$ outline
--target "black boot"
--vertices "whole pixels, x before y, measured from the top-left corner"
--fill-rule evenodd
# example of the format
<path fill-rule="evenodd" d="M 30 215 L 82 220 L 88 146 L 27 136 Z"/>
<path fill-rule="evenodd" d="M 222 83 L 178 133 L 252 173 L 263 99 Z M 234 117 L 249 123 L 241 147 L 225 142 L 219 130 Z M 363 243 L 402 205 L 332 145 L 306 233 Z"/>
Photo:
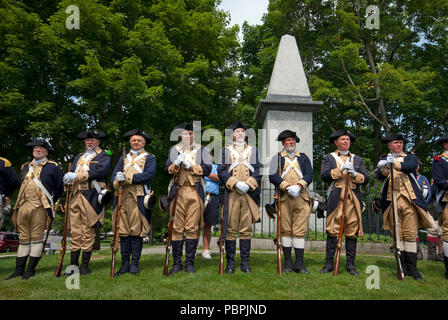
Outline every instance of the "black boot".
<path fill-rule="evenodd" d="M 303 261 L 304 255 L 304 249 L 294 248 L 296 259 L 294 264 L 292 268 L 296 273 L 300 273 L 309 274 L 309 272 L 304 265 Z"/>
<path fill-rule="evenodd" d="M 89 264 L 92 252 L 92 251 L 87 252 L 85 251 L 82 252 L 82 257 L 80 269 L 80 275 L 86 275 L 90 274 L 90 269 L 89 271 L 88 264 Z"/>
<path fill-rule="evenodd" d="M 448 281 L 448 257 L 446 257 L 445 255 L 443 256 L 445 267 L 445 277 Z"/>
<path fill-rule="evenodd" d="M 175 241 L 171 241 L 172 248 L 173 262 L 173 267 L 169 273 L 171 275 L 179 272 L 182 271 L 182 261 L 181 263 L 182 258 L 183 244 L 183 240 L 179 240 Z"/>
<path fill-rule="evenodd" d="M 415 279 L 415 280 L 423 282 L 424 281 L 420 273 L 418 272 L 417 267 L 417 253 L 409 252 L 405 252 L 402 253 L 404 253 L 406 257 L 407 270 L 407 274 Z"/>
<path fill-rule="evenodd" d="M 26 280 L 34 276 L 35 276 L 35 269 L 40 259 L 40 257 L 34 257 L 30 256 L 30 258 L 27 269 L 23 275 L 21 279 Z"/>
<path fill-rule="evenodd" d="M 138 271 L 138 266 L 143 246 L 143 238 L 138 236 L 135 236 L 131 237 L 131 250 L 132 256 L 130 268 L 130 273 L 134 275 L 138 274 L 139 270 Z"/>
<path fill-rule="evenodd" d="M 121 257 L 122 264 L 120 268 L 115 274 L 115 276 L 117 276 L 130 272 L 130 262 L 129 264 L 131 253 L 131 237 L 120 237 L 120 241 Z"/>
<path fill-rule="evenodd" d="M 286 247 L 282 246 L 283 253 L 284 257 L 284 264 L 282 270 L 283 272 L 287 273 L 292 271 L 292 260 L 291 255 L 292 247 Z"/>
<path fill-rule="evenodd" d="M 333 266 L 334 255 L 335 255 L 337 243 L 337 239 L 336 237 L 332 237 L 329 235 L 327 235 L 326 246 L 326 265 L 320 271 L 320 273 L 324 274 L 325 273 L 332 272 L 334 267 Z"/>
<path fill-rule="evenodd" d="M 195 258 L 198 241 L 197 239 L 186 239 L 186 254 L 185 267 L 185 271 L 188 273 L 195 273 L 194 264 L 194 260 Z"/>
<path fill-rule="evenodd" d="M 25 275 L 24 274 L 26 263 L 28 256 L 24 256 L 22 257 L 17 257 L 16 260 L 16 268 L 13 274 L 12 274 L 6 279 L 4 280 L 10 280 L 17 277 L 21 276 Z"/>
<path fill-rule="evenodd" d="M 252 271 L 249 265 L 250 252 L 251 246 L 251 239 L 240 239 L 240 248 L 241 264 L 240 269 L 241 271 L 249 274 L 253 272 Z"/>
<path fill-rule="evenodd" d="M 70 251 L 70 261 L 71 259 L 70 265 L 72 265 L 78 267 L 79 267 L 79 262 L 80 250 L 76 251 Z M 73 271 L 70 273 L 65 272 L 64 275 L 65 276 L 69 276 L 75 272 Z"/>
<path fill-rule="evenodd" d="M 349 238 L 346 237 L 346 241 L 345 245 L 346 251 L 346 271 L 351 275 L 355 276 L 359 276 L 359 275 L 355 268 L 354 263 L 356 255 L 357 243 L 357 239 Z"/>
<path fill-rule="evenodd" d="M 225 247 L 226 259 L 227 263 L 225 271 L 226 274 L 233 274 L 235 271 L 234 261 L 234 257 L 236 252 L 236 240 L 225 240 Z"/>

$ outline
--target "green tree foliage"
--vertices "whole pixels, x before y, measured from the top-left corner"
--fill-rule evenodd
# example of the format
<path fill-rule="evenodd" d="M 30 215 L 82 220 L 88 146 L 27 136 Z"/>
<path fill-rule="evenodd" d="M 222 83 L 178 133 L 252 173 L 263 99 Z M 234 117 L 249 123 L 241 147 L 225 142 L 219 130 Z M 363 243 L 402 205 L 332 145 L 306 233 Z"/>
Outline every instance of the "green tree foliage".
<path fill-rule="evenodd" d="M 381 137 L 386 133 L 399 131 L 407 135 L 410 141 L 409 146 L 424 160 L 440 151 L 433 142 L 448 129 L 446 122 L 448 115 L 446 76 L 447 64 L 447 28 L 448 6 L 447 1 L 373 1 L 355 0 L 351 1 L 289 0 L 271 0 L 262 25 L 243 25 L 244 41 L 242 48 L 241 99 L 238 107 L 255 109 L 260 98 L 265 96 L 267 87 L 281 36 L 285 34 L 295 35 L 313 99 L 324 101 L 324 107 L 314 116 L 314 134 L 315 160 L 332 149 L 328 144 L 328 136 L 332 131 L 345 127 L 349 128 L 359 137 L 352 150 L 366 159 L 368 169 L 373 170 L 373 164 L 386 149 L 380 142 Z M 377 5 L 380 10 L 379 29 L 367 29 L 366 23 L 369 12 L 365 12 L 369 5 Z"/>
<path fill-rule="evenodd" d="M 30 152 L 23 147 L 26 142 L 39 137 L 49 138 L 56 150 L 52 158 L 61 163 L 64 170 L 75 155 L 83 150 L 83 143 L 75 138 L 81 130 L 97 127 L 109 136 L 100 147 L 112 149 L 112 164 L 116 164 L 123 144 L 129 151 L 129 145 L 122 140 L 123 132 L 140 127 L 151 135 L 153 141 L 146 149 L 157 157 L 156 194 L 165 193 L 169 178 L 162 173 L 169 147 L 175 143 L 169 140 L 172 129 L 182 121 L 201 120 L 202 124 L 222 129 L 233 119 L 233 109 L 238 83 L 236 72 L 239 45 L 237 39 L 238 27 L 229 27 L 229 14 L 217 9 L 218 1 L 210 0 L 108 0 L 50 1 L 22 1 L 0 0 L 0 110 L 2 116 L 0 120 L 0 153 L 10 159 L 18 171 L 21 163 L 29 160 Z M 79 29 L 67 29 L 66 22 L 74 12 L 66 13 L 66 8 L 74 4 L 79 8 Z M 223 115 L 230 116 L 222 122 Z"/>

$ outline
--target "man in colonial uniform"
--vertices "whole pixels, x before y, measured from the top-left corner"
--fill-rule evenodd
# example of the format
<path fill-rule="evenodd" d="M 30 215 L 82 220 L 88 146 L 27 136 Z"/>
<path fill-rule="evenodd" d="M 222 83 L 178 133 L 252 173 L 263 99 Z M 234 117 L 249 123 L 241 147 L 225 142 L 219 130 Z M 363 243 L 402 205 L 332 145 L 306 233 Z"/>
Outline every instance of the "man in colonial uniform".
<path fill-rule="evenodd" d="M 17 174 L 11 164 L 11 162 L 4 158 L 0 157 L 0 230 L 2 227 L 5 213 L 10 213 L 11 209 L 9 202 L 9 198 L 12 193 L 20 187 L 20 181 Z"/>
<path fill-rule="evenodd" d="M 22 182 L 17 199 L 12 220 L 15 228 L 19 233 L 19 240 L 20 242 L 17 254 L 15 271 L 7 280 L 22 276 L 22 279 L 29 279 L 35 275 L 35 269 L 41 257 L 43 250 L 44 231 L 49 224 L 50 219 L 54 219 L 54 205 L 62 193 L 64 188 L 61 169 L 56 162 L 50 161 L 46 158 L 49 152 L 54 152 L 53 148 L 47 140 L 39 139 L 26 144 L 26 147 L 33 148 L 33 161 L 22 166 L 21 177 Z M 25 267 L 28 256 L 30 257 L 26 272 Z"/>
<path fill-rule="evenodd" d="M 426 211 L 427 207 L 415 178 L 418 165 L 418 160 L 416 155 L 412 153 L 404 153 L 403 148 L 408 140 L 401 134 L 392 133 L 385 136 L 381 142 L 386 143 L 390 153 L 386 156 L 382 156 L 378 164 L 377 177 L 384 182 L 381 197 L 381 202 L 383 213 L 383 229 L 388 230 L 395 233 L 394 226 L 394 219 L 392 197 L 392 192 L 390 184 L 390 165 L 393 165 L 394 184 L 397 200 L 399 236 L 399 240 L 397 243 L 398 250 L 402 251 L 401 262 L 405 275 L 408 275 L 419 281 L 424 281 L 417 269 L 417 232 L 419 228 L 431 228 L 435 227 L 432 220 L 428 218 L 429 214 Z"/>
<path fill-rule="evenodd" d="M 222 150 L 222 160 L 218 167 L 218 176 L 225 186 L 224 197 L 225 218 L 227 227 L 225 231 L 225 247 L 227 264 L 225 272 L 231 274 L 235 272 L 234 259 L 236 248 L 236 239 L 239 232 L 240 246 L 241 263 L 240 270 L 246 273 L 252 273 L 249 263 L 251 243 L 252 224 L 259 221 L 260 217 L 259 209 L 260 197 L 260 188 L 262 173 L 262 165 L 259 160 L 258 152 L 256 148 L 245 142 L 247 128 L 244 124 L 238 121 L 229 126 L 226 130 L 232 132 L 233 143 Z"/>
<path fill-rule="evenodd" d="M 211 156 L 208 149 L 194 142 L 194 130 L 192 122 L 183 122 L 174 128 L 181 137 L 181 141 L 170 149 L 168 160 L 166 161 L 165 172 L 172 177 L 169 187 L 170 214 L 174 216 L 172 236 L 172 241 L 173 267 L 169 274 L 174 274 L 182 270 L 182 266 L 183 236 L 185 231 L 186 239 L 186 250 L 185 271 L 188 273 L 195 273 L 194 262 L 198 240 L 198 230 L 204 226 L 203 219 L 205 196 L 205 183 L 203 177 L 208 176 L 211 171 Z M 176 201 L 176 206 L 174 209 L 174 197 L 177 197 Z"/>
<path fill-rule="evenodd" d="M 96 129 L 94 130 L 87 130 L 79 134 L 76 138 L 84 140 L 86 150 L 75 157 L 69 172 L 65 174 L 63 180 L 66 185 L 71 185 L 71 198 L 69 206 L 71 265 L 78 266 L 79 257 L 82 249 L 82 261 L 80 269 L 80 275 L 86 275 L 90 273 L 88 266 L 93 248 L 96 234 L 95 229 L 102 226 L 104 218 L 104 199 L 99 200 L 101 193 L 106 187 L 106 180 L 111 164 L 110 156 L 103 150 L 99 146 L 102 139 L 107 138 L 104 133 Z"/>
<path fill-rule="evenodd" d="M 156 171 L 156 159 L 154 155 L 145 151 L 145 145 L 149 145 L 151 141 L 150 136 L 140 129 L 134 129 L 124 134 L 123 138 L 130 143 L 131 149 L 124 159 L 121 156 L 112 175 L 111 180 L 116 191 L 113 205 L 114 209 L 113 218 L 113 225 L 115 225 L 118 190 L 120 182 L 123 186 L 121 210 L 119 228 L 119 232 L 121 249 L 122 265 L 116 274 L 119 275 L 129 272 L 134 275 L 139 272 L 138 266 L 143 246 L 143 238 L 149 233 L 151 220 L 152 216 L 152 212 L 146 200 L 151 195 L 151 184 L 154 179 Z"/>
<path fill-rule="evenodd" d="M 312 199 L 307 188 L 312 181 L 313 175 L 313 169 L 310 160 L 307 155 L 296 150 L 296 144 L 300 141 L 295 132 L 288 130 L 283 130 L 277 138 L 277 141 L 281 141 L 284 147 L 282 151 L 274 155 L 271 161 L 269 175 L 269 181 L 274 184 L 276 188 L 280 190 L 281 206 L 277 202 L 277 207 L 281 208 L 280 216 L 281 226 L 281 241 L 284 258 L 283 272 L 290 272 L 293 270 L 298 273 L 309 273 L 304 265 L 303 261 L 305 244 L 305 236 L 308 229 L 309 218 L 312 206 Z M 293 246 L 296 258 L 294 266 L 292 262 L 291 251 Z"/>
<path fill-rule="evenodd" d="M 349 151 L 351 144 L 356 140 L 356 136 L 346 130 L 340 130 L 332 133 L 329 138 L 331 144 L 336 145 L 336 150 L 333 152 L 324 156 L 321 165 L 321 177 L 324 182 L 330 183 L 328 200 L 327 205 L 326 230 L 327 235 L 326 246 L 326 264 L 320 272 L 325 273 L 333 271 L 333 261 L 336 250 L 341 224 L 342 215 L 344 214 L 344 222 L 343 231 L 345 235 L 346 261 L 346 270 L 351 275 L 358 276 L 354 263 L 356 255 L 357 242 L 357 238 L 363 235 L 361 215 L 364 209 L 361 194 L 360 186 L 367 184 L 369 179 L 364 166 L 362 158 L 354 154 Z M 345 212 L 342 212 L 343 200 L 345 196 L 345 192 L 347 175 L 349 176 L 348 181 L 348 192 L 346 201 Z"/>
<path fill-rule="evenodd" d="M 447 207 L 448 199 L 448 133 L 436 141 L 443 147 L 444 151 L 442 154 L 438 155 L 433 158 L 432 169 L 432 174 L 435 184 L 437 188 L 436 199 L 441 205 L 443 210 L 439 217 L 438 222 L 442 226 L 443 254 L 443 258 L 445 266 L 445 278 L 448 279 L 448 205 Z"/>

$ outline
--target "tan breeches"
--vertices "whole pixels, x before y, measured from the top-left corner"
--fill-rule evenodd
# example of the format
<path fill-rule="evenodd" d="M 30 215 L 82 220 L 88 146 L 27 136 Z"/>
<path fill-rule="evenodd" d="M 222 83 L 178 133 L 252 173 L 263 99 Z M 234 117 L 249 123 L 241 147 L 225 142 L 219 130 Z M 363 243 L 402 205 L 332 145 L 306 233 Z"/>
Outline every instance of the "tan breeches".
<path fill-rule="evenodd" d="M 281 233 L 282 237 L 288 237 L 303 238 L 306 234 L 308 227 L 311 208 L 310 202 L 305 200 L 301 197 L 295 198 L 289 196 L 284 200 L 282 200 L 281 205 L 281 213 L 280 217 L 281 223 Z"/>
<path fill-rule="evenodd" d="M 129 192 L 126 192 L 127 189 L 123 190 L 121 212 L 119 226 L 119 237 L 135 236 L 144 237 L 149 233 L 150 228 L 149 224 L 147 220 L 140 212 L 137 205 L 137 200 L 135 195 Z M 116 207 L 113 216 L 113 225 L 115 225 L 116 213 Z"/>
<path fill-rule="evenodd" d="M 70 217 L 70 247 L 71 251 L 77 251 L 82 250 L 87 252 L 92 251 L 94 245 L 96 233 L 94 228 L 89 227 L 88 223 L 87 214 L 87 209 L 83 201 L 81 192 L 77 192 L 73 199 L 70 202 L 70 207 L 69 211 Z"/>
<path fill-rule="evenodd" d="M 245 194 L 241 195 L 236 192 L 230 192 L 228 204 L 229 208 L 228 228 L 227 233 L 226 240 L 236 240 L 238 232 L 241 239 L 250 239 L 250 235 L 252 231 L 252 216 L 248 201 Z"/>
<path fill-rule="evenodd" d="M 448 203 L 441 214 L 442 215 L 439 221 L 441 223 L 442 231 L 442 237 L 444 242 L 448 242 Z"/>
<path fill-rule="evenodd" d="M 26 244 L 42 242 L 44 237 L 44 232 L 46 225 L 48 216 L 46 211 L 43 206 L 37 207 L 33 206 L 29 201 L 25 201 L 18 209 L 16 218 L 20 244 Z"/>
<path fill-rule="evenodd" d="M 398 215 L 399 229 L 400 240 L 408 242 L 416 242 L 417 233 L 418 229 L 418 211 L 414 204 L 409 201 L 406 197 L 400 196 L 397 200 Z M 394 226 L 393 203 L 392 201 L 390 205 L 386 210 L 384 214 L 386 215 L 390 226 Z M 393 235 L 395 232 L 393 230 Z"/>
<path fill-rule="evenodd" d="M 360 225 L 361 221 L 359 221 L 358 210 L 355 204 L 356 199 L 353 199 L 357 196 L 350 192 L 346 201 L 346 206 L 344 218 L 344 223 L 343 230 L 346 237 L 353 238 L 357 238 L 360 233 Z M 341 198 L 338 206 L 335 211 L 328 216 L 326 220 L 326 230 L 328 234 L 334 237 L 338 237 L 339 235 L 341 222 L 343 211 L 343 198 Z"/>
<path fill-rule="evenodd" d="M 177 202 L 174 215 L 172 239 L 176 241 L 182 240 L 184 231 L 187 239 L 197 239 L 197 234 L 202 220 L 203 208 L 204 206 L 202 201 L 199 197 L 195 186 L 184 185 L 179 188 L 177 196 Z M 173 201 L 171 203 L 170 210 L 172 213 L 173 207 Z"/>

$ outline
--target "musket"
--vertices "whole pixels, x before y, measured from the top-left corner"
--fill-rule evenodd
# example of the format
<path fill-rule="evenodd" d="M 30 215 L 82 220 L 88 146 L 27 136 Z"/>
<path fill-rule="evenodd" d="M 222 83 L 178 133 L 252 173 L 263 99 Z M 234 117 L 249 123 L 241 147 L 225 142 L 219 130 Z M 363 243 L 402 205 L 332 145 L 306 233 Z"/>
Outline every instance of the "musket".
<path fill-rule="evenodd" d="M 177 174 L 174 178 L 174 182 L 176 183 L 176 189 L 175 194 L 173 199 L 172 210 L 170 207 L 170 216 L 169 220 L 167 236 L 164 240 L 165 244 L 165 260 L 164 264 L 163 275 L 167 276 L 169 274 L 168 270 L 169 264 L 169 257 L 172 245 L 172 234 L 176 209 L 177 205 L 178 192 L 180 188 L 180 186 L 177 180 L 178 179 Z M 182 154 L 185 150 L 185 146 L 183 146 L 182 150 Z M 182 165 L 181 163 L 180 166 Z"/>
<path fill-rule="evenodd" d="M 342 212 L 340 226 L 338 237 L 337 245 L 336 256 L 334 271 L 334 276 L 338 275 L 339 266 L 340 262 L 340 256 L 342 249 L 342 241 L 344 229 L 346 205 L 348 196 L 349 188 L 349 180 L 350 178 L 348 172 L 346 172 L 345 183 L 344 192 L 344 196 L 342 208 Z M 347 160 L 350 161 L 350 158 Z"/>
<path fill-rule="evenodd" d="M 393 233 L 393 249 L 397 264 L 397 280 L 404 280 L 405 277 L 401 263 L 401 251 L 399 247 L 399 235 L 400 237 L 399 229 L 398 214 L 397 199 L 394 182 L 394 178 L 393 169 L 394 165 L 392 162 L 390 165 L 390 181 L 391 181 L 390 185 L 392 193 L 393 211 L 394 230 Z"/>
<path fill-rule="evenodd" d="M 110 277 L 114 279 L 115 272 L 115 268 L 116 252 L 118 251 L 119 247 L 119 233 L 120 223 L 121 211 L 122 201 L 123 187 L 123 183 L 121 180 L 119 183 L 116 211 L 116 216 L 114 226 L 114 230 L 112 250 L 112 255 L 111 266 Z M 122 159 L 121 170 L 119 171 L 123 172 L 124 170 L 124 163 L 126 156 L 126 152 L 125 147 L 123 147 L 122 154 Z"/>
<path fill-rule="evenodd" d="M 43 246 L 41 254 L 41 256 L 44 254 L 46 245 L 48 240 L 50 230 L 52 230 L 52 225 L 54 220 L 55 214 L 55 207 L 56 209 L 59 205 L 59 199 L 51 208 L 53 217 L 51 219 L 50 217 L 50 222 L 48 227 L 44 242 L 43 241 Z"/>
<path fill-rule="evenodd" d="M 221 229 L 221 233 L 220 238 L 217 243 L 219 247 L 220 256 L 219 267 L 219 275 L 222 275 L 224 272 L 224 244 L 227 230 L 226 227 L 226 221 L 227 219 L 225 202 L 226 204 L 226 195 L 227 191 L 224 187 L 223 196 L 222 212 Z M 228 172 L 230 166 L 228 163 L 227 166 L 227 170 Z"/>
<path fill-rule="evenodd" d="M 61 246 L 59 256 L 59 260 L 57 268 L 55 272 L 54 277 L 60 277 L 61 275 L 63 264 L 64 257 L 66 252 L 67 242 L 66 238 L 67 238 L 68 221 L 69 215 L 69 205 L 71 194 L 71 185 L 66 185 L 66 197 L 65 208 L 66 209 L 62 210 L 64 214 L 64 226 L 62 238 L 61 242 Z M 69 163 L 68 166 L 68 172 L 70 172 L 71 168 L 71 163 Z M 48 235 L 48 230 L 47 232 L 47 237 Z"/>
<path fill-rule="evenodd" d="M 223 264 L 224 266 L 224 252 L 225 230 L 226 221 L 225 206 L 225 195 L 226 191 L 224 191 L 224 197 L 222 207 L 221 231 L 220 239 L 218 241 L 219 251 L 220 255 L 219 266 L 219 275 L 221 275 L 224 273 L 224 269 Z"/>
<path fill-rule="evenodd" d="M 281 192 L 279 188 L 277 191 L 277 239 L 276 243 L 277 249 L 277 271 L 280 276 L 282 275 L 282 264 L 281 249 L 282 251 L 281 242 Z M 280 152 L 278 155 L 278 173 L 281 177 L 281 165 Z"/>
<path fill-rule="evenodd" d="M 180 187 L 177 183 L 177 186 L 173 200 L 172 209 L 171 211 L 170 209 L 170 215 L 168 229 L 167 237 L 164 239 L 165 245 L 165 260 L 163 272 L 163 275 L 167 276 L 169 274 L 168 270 L 169 264 L 169 257 L 171 249 L 172 243 L 172 233 L 173 229 L 175 212 L 177 205 L 178 192 L 180 188 Z"/>

